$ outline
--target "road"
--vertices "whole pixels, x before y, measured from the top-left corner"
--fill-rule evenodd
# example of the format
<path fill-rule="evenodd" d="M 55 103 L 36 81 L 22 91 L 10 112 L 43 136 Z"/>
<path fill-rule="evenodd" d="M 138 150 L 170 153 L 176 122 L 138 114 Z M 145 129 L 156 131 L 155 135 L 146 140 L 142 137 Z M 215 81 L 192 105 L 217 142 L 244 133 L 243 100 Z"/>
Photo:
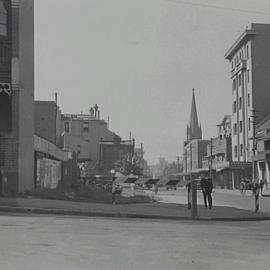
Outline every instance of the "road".
<path fill-rule="evenodd" d="M 251 210 L 255 209 L 255 200 L 253 195 L 251 191 L 248 191 L 242 196 L 238 190 L 227 190 L 215 189 L 212 195 L 213 197 L 213 205 L 220 206 L 229 206 L 244 209 Z M 166 191 L 161 189 L 158 193 L 159 201 L 166 203 L 174 203 L 187 204 L 187 193 L 186 189 L 179 189 L 176 191 L 172 190 Z M 260 211 L 270 213 L 270 191 L 264 192 L 264 193 L 269 195 L 269 197 L 261 197 L 261 195 L 259 199 L 260 207 Z M 198 203 L 199 204 L 203 205 L 203 200 L 202 191 L 198 189 L 197 193 Z"/>
<path fill-rule="evenodd" d="M 18 269 L 37 270 L 49 269 L 66 270 L 76 269 L 111 270 L 136 270 L 145 269 L 149 270 L 180 269 L 186 270 L 195 269 L 227 269 L 247 270 L 252 269 L 269 269 L 270 261 L 269 251 L 270 245 L 269 221 L 253 222 L 214 223 L 210 222 L 179 222 L 159 220 L 139 220 L 117 219 L 40 216 L 0 216 L 0 269 L 10 270 Z"/>

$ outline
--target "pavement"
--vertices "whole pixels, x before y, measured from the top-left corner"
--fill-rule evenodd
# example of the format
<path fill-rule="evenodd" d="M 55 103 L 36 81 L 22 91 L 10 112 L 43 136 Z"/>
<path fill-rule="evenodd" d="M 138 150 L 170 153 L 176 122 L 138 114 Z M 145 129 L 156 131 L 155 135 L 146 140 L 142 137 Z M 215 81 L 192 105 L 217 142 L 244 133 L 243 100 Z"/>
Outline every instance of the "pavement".
<path fill-rule="evenodd" d="M 194 220 L 217 221 L 241 221 L 264 220 L 270 220 L 270 213 L 264 212 L 255 213 L 254 210 L 242 209 L 234 207 L 224 206 L 214 206 L 211 210 L 201 205 L 198 205 L 196 217 L 191 216 L 191 210 L 188 209 L 186 204 L 164 203 L 160 202 L 129 204 L 114 204 L 92 203 L 57 200 L 49 200 L 34 198 L 12 198 L 0 197 L 0 213 L 18 213 L 60 215 L 94 216 L 98 217 L 137 218 L 181 220 Z"/>

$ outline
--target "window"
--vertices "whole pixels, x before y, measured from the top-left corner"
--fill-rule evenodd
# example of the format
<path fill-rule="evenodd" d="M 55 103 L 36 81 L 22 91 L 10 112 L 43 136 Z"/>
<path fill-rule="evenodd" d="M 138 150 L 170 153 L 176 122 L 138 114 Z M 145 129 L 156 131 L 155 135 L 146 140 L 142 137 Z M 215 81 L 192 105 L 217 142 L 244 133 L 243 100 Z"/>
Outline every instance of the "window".
<path fill-rule="evenodd" d="M 247 44 L 246 49 L 247 60 L 249 57 L 249 46 Z"/>
<path fill-rule="evenodd" d="M 240 133 L 242 133 L 243 129 L 243 121 L 241 119 L 240 124 Z"/>
<path fill-rule="evenodd" d="M 249 132 L 251 129 L 251 120 L 252 119 L 248 118 L 248 124 Z"/>
<path fill-rule="evenodd" d="M 270 150 L 270 140 L 266 140 L 264 143 L 264 150 Z"/>
<path fill-rule="evenodd" d="M 242 109 L 242 98 L 240 96 L 239 101 L 239 110 Z"/>
<path fill-rule="evenodd" d="M 70 131 L 70 124 L 69 126 L 70 123 L 69 122 L 65 122 L 64 125 L 65 132 L 69 133 Z"/>
<path fill-rule="evenodd" d="M 11 98 L 8 93 L 7 93 L 0 88 L 0 133 L 3 132 L 10 132 L 12 127 L 12 113 Z M 0 153 L 1 155 L 1 150 Z"/>
<path fill-rule="evenodd" d="M 243 144 L 241 144 L 240 147 L 240 155 L 243 156 Z"/>
<path fill-rule="evenodd" d="M 236 79 L 233 79 L 233 90 L 237 89 L 236 88 Z"/>
<path fill-rule="evenodd" d="M 248 94 L 248 107 L 250 107 L 250 94 Z"/>
<path fill-rule="evenodd" d="M 85 131 L 89 131 L 89 122 L 83 122 L 83 130 Z"/>
<path fill-rule="evenodd" d="M 247 82 L 249 83 L 250 80 L 249 75 L 249 70 L 247 70 Z"/>
<path fill-rule="evenodd" d="M 239 74 L 239 86 L 241 86 L 241 74 Z"/>
<path fill-rule="evenodd" d="M 237 112 L 236 111 L 236 101 L 234 101 L 233 106 L 233 113 Z"/>
<path fill-rule="evenodd" d="M 0 0 L 0 35 L 3 36 L 7 36 L 7 11 L 4 6 L 3 1 Z"/>
<path fill-rule="evenodd" d="M 237 146 L 234 146 L 234 157 L 237 157 Z"/>
<path fill-rule="evenodd" d="M 237 134 L 237 123 L 235 123 L 234 126 L 234 134 Z"/>

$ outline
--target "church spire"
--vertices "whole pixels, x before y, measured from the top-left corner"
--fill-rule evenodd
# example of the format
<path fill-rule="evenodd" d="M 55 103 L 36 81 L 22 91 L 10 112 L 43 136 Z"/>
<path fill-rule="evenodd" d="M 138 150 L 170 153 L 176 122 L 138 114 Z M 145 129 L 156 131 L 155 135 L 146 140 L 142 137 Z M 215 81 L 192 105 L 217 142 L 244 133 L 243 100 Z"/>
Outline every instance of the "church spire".
<path fill-rule="evenodd" d="M 187 140 L 200 139 L 202 139 L 202 134 L 201 127 L 199 124 L 198 118 L 196 105 L 195 98 L 194 87 L 192 90 L 192 100 L 191 109 L 189 126 L 187 130 Z"/>

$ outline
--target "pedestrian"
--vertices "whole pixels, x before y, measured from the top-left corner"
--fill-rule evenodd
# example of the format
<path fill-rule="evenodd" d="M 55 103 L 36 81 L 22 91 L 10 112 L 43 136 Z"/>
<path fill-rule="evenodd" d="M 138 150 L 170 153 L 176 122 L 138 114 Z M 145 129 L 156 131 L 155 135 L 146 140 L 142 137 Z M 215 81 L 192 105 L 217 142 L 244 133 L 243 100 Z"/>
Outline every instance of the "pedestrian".
<path fill-rule="evenodd" d="M 268 188 L 268 184 L 266 179 L 261 179 L 259 183 L 260 190 L 261 192 L 262 197 L 263 195 L 263 190 L 264 184 L 267 190 Z"/>
<path fill-rule="evenodd" d="M 253 193 L 255 200 L 255 212 L 258 212 L 259 208 L 259 196 L 260 192 L 259 191 L 260 187 L 259 182 L 256 178 L 253 183 Z"/>
<path fill-rule="evenodd" d="M 156 183 L 154 189 L 155 195 L 157 195 L 158 191 L 158 185 Z"/>
<path fill-rule="evenodd" d="M 114 182 L 113 181 L 111 190 L 112 196 L 112 203 L 115 204 L 116 200 L 116 186 Z"/>
<path fill-rule="evenodd" d="M 213 188 L 212 179 L 208 177 L 204 177 L 206 176 L 204 175 L 203 174 L 200 182 L 203 195 L 205 208 L 207 208 L 209 205 L 209 209 L 213 208 L 212 207 L 212 190 Z"/>
<path fill-rule="evenodd" d="M 189 209 L 191 209 L 191 181 L 190 181 L 186 184 L 187 194 L 188 208 Z"/>

